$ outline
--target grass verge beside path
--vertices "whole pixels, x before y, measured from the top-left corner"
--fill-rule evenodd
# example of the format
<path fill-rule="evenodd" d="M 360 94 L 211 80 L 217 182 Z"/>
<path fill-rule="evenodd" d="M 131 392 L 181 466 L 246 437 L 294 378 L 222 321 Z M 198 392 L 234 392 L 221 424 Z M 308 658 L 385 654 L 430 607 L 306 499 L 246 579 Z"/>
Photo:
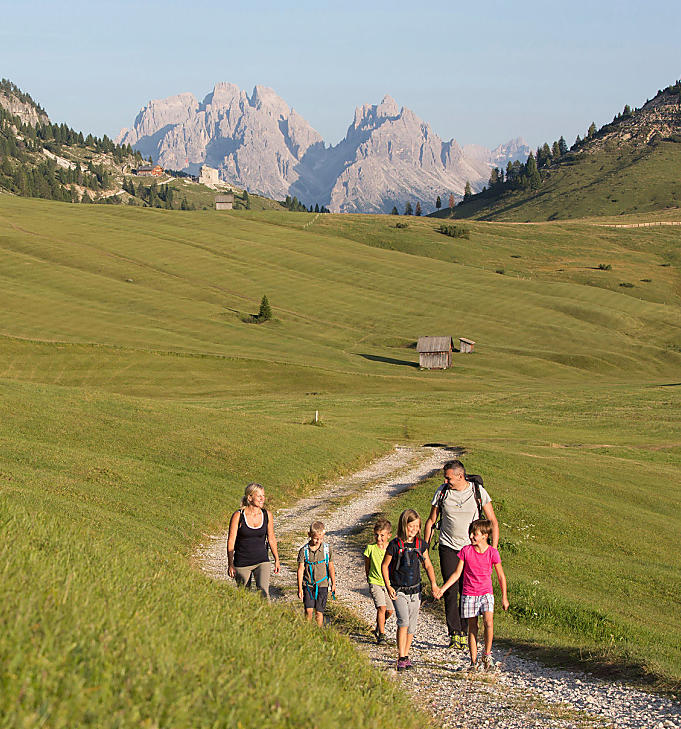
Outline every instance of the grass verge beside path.
<path fill-rule="evenodd" d="M 0 711 L 3 727 L 188 727 L 256 727 L 265 719 L 268 727 L 390 726 L 397 710 L 411 727 L 428 723 L 425 716 L 413 713 L 400 691 L 381 675 L 337 632 L 312 629 L 290 611 L 206 578 L 189 563 L 190 548 L 202 525 L 223 521 L 240 500 L 246 478 L 258 476 L 277 505 L 290 500 L 322 476 L 383 447 L 378 442 L 326 428 L 307 427 L 304 439 L 295 432 L 307 426 L 289 426 L 268 417 L 218 413 L 196 408 L 54 388 L 3 382 L 0 406 L 0 503 L 3 600 L 0 604 Z"/>

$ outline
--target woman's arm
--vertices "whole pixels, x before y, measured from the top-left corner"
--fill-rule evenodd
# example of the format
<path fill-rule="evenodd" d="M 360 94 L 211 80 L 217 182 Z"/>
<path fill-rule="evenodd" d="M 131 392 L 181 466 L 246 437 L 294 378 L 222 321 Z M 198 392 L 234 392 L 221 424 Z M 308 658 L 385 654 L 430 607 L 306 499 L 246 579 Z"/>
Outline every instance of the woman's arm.
<path fill-rule="evenodd" d="M 267 536 L 269 545 L 275 560 L 274 573 L 278 573 L 280 570 L 280 562 L 278 554 L 278 550 L 277 541 L 274 532 L 273 517 L 271 512 L 267 510 L 268 522 Z"/>
<path fill-rule="evenodd" d="M 236 574 L 234 567 L 234 553 L 236 541 L 239 519 L 240 515 L 240 511 L 235 511 L 230 520 L 227 543 L 228 575 L 232 578 L 234 578 Z"/>
<path fill-rule="evenodd" d="M 390 582 L 389 571 L 389 566 L 392 560 L 392 555 L 386 553 L 382 562 L 381 566 L 381 570 L 382 574 L 385 584 L 386 588 L 391 599 L 394 599 L 396 595 L 395 589 L 391 586 Z"/>
<path fill-rule="evenodd" d="M 507 593 L 507 584 L 505 574 L 501 563 L 497 563 L 494 565 L 497 576 L 502 594 L 502 607 L 506 612 L 509 608 L 510 604 L 508 600 Z"/>

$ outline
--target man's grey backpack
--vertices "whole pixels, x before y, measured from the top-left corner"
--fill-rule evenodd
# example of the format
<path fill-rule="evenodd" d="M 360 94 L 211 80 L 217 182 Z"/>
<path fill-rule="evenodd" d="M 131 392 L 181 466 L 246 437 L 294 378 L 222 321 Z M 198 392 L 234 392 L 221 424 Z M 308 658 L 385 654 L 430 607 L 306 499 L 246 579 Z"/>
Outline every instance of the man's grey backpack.
<path fill-rule="evenodd" d="M 486 518 L 483 511 L 482 499 L 480 490 L 483 485 L 483 480 L 482 476 L 475 474 L 466 474 L 465 478 L 467 482 L 471 483 L 477 508 L 477 515 L 474 520 Z M 436 506 L 438 509 L 438 520 L 433 528 L 439 532 L 441 527 L 442 513 L 442 506 L 448 492 L 452 490 L 447 484 L 444 484 L 439 494 Z M 435 535 L 435 530 L 432 535 Z"/>

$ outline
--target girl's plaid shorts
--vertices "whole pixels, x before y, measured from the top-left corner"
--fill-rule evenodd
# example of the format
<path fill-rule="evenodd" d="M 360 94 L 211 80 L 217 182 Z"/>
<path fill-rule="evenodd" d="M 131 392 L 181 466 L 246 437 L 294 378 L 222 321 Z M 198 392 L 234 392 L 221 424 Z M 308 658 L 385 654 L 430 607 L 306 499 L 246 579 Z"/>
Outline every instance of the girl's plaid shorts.
<path fill-rule="evenodd" d="M 476 617 L 486 612 L 493 612 L 494 608 L 494 596 L 491 592 L 480 596 L 474 596 L 462 595 L 461 602 L 461 615 L 463 618 Z"/>

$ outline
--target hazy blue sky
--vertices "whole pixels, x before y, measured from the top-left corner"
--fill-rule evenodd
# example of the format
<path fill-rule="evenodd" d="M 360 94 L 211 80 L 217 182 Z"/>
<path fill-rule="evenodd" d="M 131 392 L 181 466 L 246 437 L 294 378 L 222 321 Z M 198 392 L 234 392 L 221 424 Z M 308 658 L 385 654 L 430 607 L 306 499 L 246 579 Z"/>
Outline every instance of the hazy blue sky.
<path fill-rule="evenodd" d="M 635 107 L 681 76 L 681 2 L 677 0 L 575 0 L 566 3 L 547 0 L 417 3 L 398 0 L 354 2 L 225 2 L 157 0 L 106 2 L 48 2 L 0 0 L 0 74 L 30 93 L 58 123 L 64 121 L 78 130 L 115 137 L 122 126 L 130 126 L 140 108 L 150 100 L 190 90 L 201 100 L 217 81 L 232 81 L 250 94 L 255 83 L 270 86 L 320 132 L 328 144 L 341 140 L 358 104 L 379 102 L 386 93 L 427 121 L 442 138 L 491 146 L 521 135 L 532 145 L 564 135 L 569 143 L 593 121 L 598 125 L 610 120 L 627 103 Z"/>

